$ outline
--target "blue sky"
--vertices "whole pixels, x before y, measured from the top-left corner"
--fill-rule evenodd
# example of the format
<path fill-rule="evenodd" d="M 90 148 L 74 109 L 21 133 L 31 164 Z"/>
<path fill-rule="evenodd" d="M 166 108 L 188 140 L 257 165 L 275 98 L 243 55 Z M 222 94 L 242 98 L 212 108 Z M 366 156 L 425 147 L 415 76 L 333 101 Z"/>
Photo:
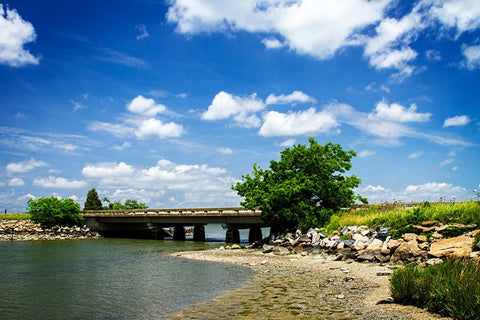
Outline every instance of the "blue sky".
<path fill-rule="evenodd" d="M 185 207 L 237 206 L 241 200 L 229 187 L 250 171 L 255 162 L 267 169 L 270 159 L 278 159 L 281 149 L 299 143 L 306 144 L 310 135 L 322 144 L 331 141 L 357 153 L 350 174 L 356 174 L 363 182 L 356 191 L 373 202 L 391 201 L 472 199 L 480 184 L 480 103 L 480 2 L 473 0 L 372 1 L 356 0 L 188 1 L 84 1 L 11 1 L 0 6 L 0 207 L 13 211 L 25 211 L 27 199 L 45 196 L 72 197 L 83 206 L 88 190 L 95 187 L 100 196 L 113 200 L 138 199 L 152 208 Z"/>

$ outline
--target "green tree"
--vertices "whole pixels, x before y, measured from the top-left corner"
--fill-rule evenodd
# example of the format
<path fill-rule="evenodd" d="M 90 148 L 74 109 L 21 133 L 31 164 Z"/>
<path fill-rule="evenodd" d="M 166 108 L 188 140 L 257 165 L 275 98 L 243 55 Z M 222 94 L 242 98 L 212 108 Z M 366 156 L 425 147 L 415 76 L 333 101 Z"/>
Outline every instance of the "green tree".
<path fill-rule="evenodd" d="M 99 210 L 103 209 L 103 206 L 101 201 L 99 198 L 97 191 L 93 188 L 88 192 L 87 197 L 84 206 L 84 210 Z"/>
<path fill-rule="evenodd" d="M 286 230 L 299 227 L 306 231 L 309 227 L 322 226 L 328 222 L 331 215 L 343 207 L 347 207 L 353 204 L 357 198 L 354 193 L 353 188 L 357 187 L 361 182 L 355 175 L 349 176 L 344 175 L 351 167 L 351 158 L 357 155 L 354 151 L 344 151 L 339 144 L 328 143 L 322 146 L 312 138 L 309 138 L 310 146 L 298 144 L 282 151 L 280 161 L 271 160 L 270 169 L 264 170 L 254 164 L 252 174 L 242 176 L 243 180 L 231 188 L 245 199 L 240 204 L 251 209 L 258 207 L 262 210 L 262 219 L 276 230 Z"/>
<path fill-rule="evenodd" d="M 104 197 L 102 200 L 108 204 L 102 208 L 106 210 L 116 210 L 137 209 L 145 209 L 149 207 L 145 205 L 145 204 L 132 199 L 126 199 L 123 205 L 120 201 L 115 201 L 112 203 L 108 198 Z"/>
<path fill-rule="evenodd" d="M 78 225 L 83 221 L 83 217 L 80 214 L 80 205 L 71 199 L 70 198 L 64 199 L 59 199 L 53 196 L 49 198 L 44 197 L 36 199 L 30 199 L 27 203 L 27 212 L 31 215 L 31 219 L 35 222 L 40 224 L 45 227 L 50 227 L 56 225 Z"/>

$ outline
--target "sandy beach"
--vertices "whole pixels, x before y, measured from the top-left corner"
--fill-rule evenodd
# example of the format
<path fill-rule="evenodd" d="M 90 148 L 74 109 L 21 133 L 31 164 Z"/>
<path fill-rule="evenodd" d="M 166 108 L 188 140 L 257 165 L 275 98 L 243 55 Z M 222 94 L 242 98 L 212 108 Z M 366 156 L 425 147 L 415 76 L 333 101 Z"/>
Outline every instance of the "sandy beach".
<path fill-rule="evenodd" d="M 242 287 L 224 294 L 209 301 L 198 304 L 175 315 L 172 319 L 337 319 L 446 319 L 415 307 L 398 305 L 391 303 L 378 303 L 389 298 L 389 275 L 393 271 L 390 267 L 372 263 L 359 263 L 351 261 L 333 261 L 330 255 L 311 255 L 303 256 L 299 254 L 282 256 L 263 254 L 260 250 L 250 249 L 239 249 L 235 250 L 217 250 L 174 253 L 179 258 L 247 266 L 255 271 L 254 276 Z"/>

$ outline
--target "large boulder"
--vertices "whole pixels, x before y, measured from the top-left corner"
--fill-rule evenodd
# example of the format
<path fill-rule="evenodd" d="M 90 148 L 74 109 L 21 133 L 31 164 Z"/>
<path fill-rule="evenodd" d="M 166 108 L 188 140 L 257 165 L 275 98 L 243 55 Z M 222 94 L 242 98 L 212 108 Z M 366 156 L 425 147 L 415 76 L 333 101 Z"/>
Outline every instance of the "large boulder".
<path fill-rule="evenodd" d="M 461 236 L 440 240 L 432 243 L 430 247 L 429 255 L 438 258 L 453 258 L 458 259 L 463 258 L 469 256 L 472 251 L 472 247 L 474 239 L 470 237 L 465 235 L 461 235 Z"/>

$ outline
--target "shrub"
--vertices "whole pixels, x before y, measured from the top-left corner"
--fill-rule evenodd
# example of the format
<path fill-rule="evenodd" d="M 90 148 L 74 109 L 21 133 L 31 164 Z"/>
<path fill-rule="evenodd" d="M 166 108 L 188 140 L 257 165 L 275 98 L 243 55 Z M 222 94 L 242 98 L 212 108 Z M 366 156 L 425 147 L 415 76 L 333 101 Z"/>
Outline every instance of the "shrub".
<path fill-rule="evenodd" d="M 415 306 L 426 307 L 431 311 L 457 319 L 476 319 L 480 313 L 480 265 L 473 261 L 449 260 L 442 264 L 423 268 L 416 266 L 408 266 L 394 271 L 390 281 L 390 286 L 394 300 L 399 303 L 417 305 Z"/>
<path fill-rule="evenodd" d="M 80 214 L 80 205 L 71 199 L 59 199 L 53 196 L 49 198 L 44 197 L 36 199 L 31 199 L 27 201 L 28 206 L 27 211 L 30 214 L 33 221 L 40 224 L 45 227 L 50 227 L 56 225 L 73 225 L 81 223 L 84 220 Z"/>

